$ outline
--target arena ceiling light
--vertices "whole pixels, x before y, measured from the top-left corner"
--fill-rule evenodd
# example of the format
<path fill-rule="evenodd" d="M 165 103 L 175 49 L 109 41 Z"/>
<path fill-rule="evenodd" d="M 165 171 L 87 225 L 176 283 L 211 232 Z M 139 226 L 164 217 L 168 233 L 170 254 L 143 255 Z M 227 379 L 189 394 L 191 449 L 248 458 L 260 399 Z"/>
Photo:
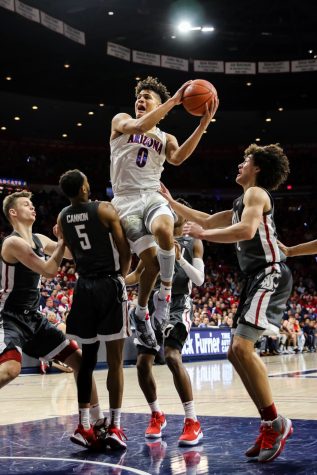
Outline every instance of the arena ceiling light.
<path fill-rule="evenodd" d="M 191 31 L 212 32 L 214 31 L 214 27 L 210 26 L 192 26 L 190 22 L 186 21 L 183 21 L 179 23 L 178 27 L 177 27 L 179 32 L 185 34 L 189 33 Z"/>
<path fill-rule="evenodd" d="M 188 33 L 191 29 L 192 28 L 191 24 L 187 21 L 181 21 L 178 26 L 178 30 L 182 33 Z"/>

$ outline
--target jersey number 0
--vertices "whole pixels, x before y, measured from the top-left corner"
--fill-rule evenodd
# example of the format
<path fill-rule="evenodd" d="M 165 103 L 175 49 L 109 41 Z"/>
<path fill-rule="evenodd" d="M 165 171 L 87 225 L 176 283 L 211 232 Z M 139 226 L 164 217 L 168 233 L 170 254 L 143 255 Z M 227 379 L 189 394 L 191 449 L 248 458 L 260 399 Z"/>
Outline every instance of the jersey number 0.
<path fill-rule="evenodd" d="M 138 151 L 138 156 L 137 154 L 136 162 L 137 166 L 141 168 L 145 166 L 147 161 L 148 155 L 148 149 L 141 147 Z"/>

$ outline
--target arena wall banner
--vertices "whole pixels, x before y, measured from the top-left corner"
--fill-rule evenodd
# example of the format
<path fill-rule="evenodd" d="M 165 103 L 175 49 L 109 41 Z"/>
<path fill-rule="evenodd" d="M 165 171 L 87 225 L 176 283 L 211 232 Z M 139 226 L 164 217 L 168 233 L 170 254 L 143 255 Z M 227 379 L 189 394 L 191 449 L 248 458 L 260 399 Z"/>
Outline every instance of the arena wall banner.
<path fill-rule="evenodd" d="M 256 74 L 256 63 L 254 62 L 226 62 L 225 65 L 225 74 Z"/>
<path fill-rule="evenodd" d="M 30 20 L 35 22 L 40 23 L 40 15 L 39 10 L 23 3 L 18 0 L 15 0 L 15 12 Z"/>
<path fill-rule="evenodd" d="M 301 60 L 291 61 L 291 72 L 295 73 L 296 72 L 304 72 L 317 71 L 317 59 L 308 59 L 306 60 Z"/>
<path fill-rule="evenodd" d="M 290 72 L 290 62 L 288 61 L 272 61 L 270 62 L 258 62 L 258 73 L 286 73 Z"/>
<path fill-rule="evenodd" d="M 113 56 L 126 61 L 130 61 L 131 54 L 131 50 L 128 48 L 111 42 L 107 42 L 107 53 L 108 55 Z"/>
<path fill-rule="evenodd" d="M 62 34 L 64 34 L 64 24 L 62 21 L 55 18 L 41 11 L 40 14 L 41 24 L 46 27 L 57 33 Z"/>
<path fill-rule="evenodd" d="M 201 60 L 194 60 L 194 71 L 197 72 L 219 73 L 224 73 L 224 62 L 222 61 Z"/>
<path fill-rule="evenodd" d="M 184 360 L 204 359 L 213 358 L 225 357 L 227 353 L 230 343 L 231 333 L 229 328 L 214 328 L 192 328 L 183 348 L 182 355 Z"/>
<path fill-rule="evenodd" d="M 138 63 L 143 64 L 154 66 L 160 66 L 160 55 L 134 50 L 132 52 L 132 60 L 134 63 Z"/>
<path fill-rule="evenodd" d="M 70 26 L 65 23 L 64 24 L 64 36 L 80 44 L 84 45 L 86 44 L 85 37 L 85 33 Z"/>
<path fill-rule="evenodd" d="M 189 67 L 189 61 L 186 59 L 162 55 L 161 58 L 161 66 L 166 68 L 178 70 L 183 71 L 188 71 Z"/>
<path fill-rule="evenodd" d="M 14 0 L 0 0 L 0 6 L 6 9 L 11 11 L 15 11 L 15 9 Z"/>

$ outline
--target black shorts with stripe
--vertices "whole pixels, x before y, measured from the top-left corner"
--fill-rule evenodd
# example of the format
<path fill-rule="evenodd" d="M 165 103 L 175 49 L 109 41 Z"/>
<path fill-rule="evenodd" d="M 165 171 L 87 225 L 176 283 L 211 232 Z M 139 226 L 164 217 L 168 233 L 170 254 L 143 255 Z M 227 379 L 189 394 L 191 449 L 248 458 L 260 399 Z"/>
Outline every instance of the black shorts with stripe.
<path fill-rule="evenodd" d="M 80 276 L 75 287 L 72 306 L 66 322 L 66 334 L 85 344 L 89 344 L 99 341 L 110 341 L 125 338 L 131 335 L 127 307 L 127 295 L 124 280 L 121 276 L 115 276 L 106 275 L 104 276 L 86 277 Z"/>
<path fill-rule="evenodd" d="M 169 323 L 163 335 L 161 332 L 155 332 L 158 344 L 167 347 L 175 348 L 182 352 L 182 349 L 187 339 L 191 326 L 193 318 L 193 309 L 192 300 L 189 295 L 172 294 Z M 137 345 L 138 354 L 151 354 L 156 355 L 157 351 L 153 349 L 145 347 L 141 345 Z M 151 315 L 154 310 L 154 308 L 152 297 L 149 302 L 149 309 Z"/>
<path fill-rule="evenodd" d="M 268 328 L 269 324 L 279 327 L 281 323 L 282 316 L 292 289 L 292 275 L 290 270 L 285 263 L 275 263 L 267 267 L 248 277 L 240 296 L 240 302 L 233 323 L 233 328 L 235 328 L 240 324 L 246 324 L 258 329 L 264 329 Z"/>
<path fill-rule="evenodd" d="M 16 349 L 21 353 L 22 351 L 29 356 L 39 359 L 43 359 L 47 360 L 51 359 L 63 350 L 70 343 L 64 334 L 48 321 L 46 317 L 38 311 L 18 310 L 6 309 L 1 311 L 0 322 L 0 355 L 6 351 Z"/>

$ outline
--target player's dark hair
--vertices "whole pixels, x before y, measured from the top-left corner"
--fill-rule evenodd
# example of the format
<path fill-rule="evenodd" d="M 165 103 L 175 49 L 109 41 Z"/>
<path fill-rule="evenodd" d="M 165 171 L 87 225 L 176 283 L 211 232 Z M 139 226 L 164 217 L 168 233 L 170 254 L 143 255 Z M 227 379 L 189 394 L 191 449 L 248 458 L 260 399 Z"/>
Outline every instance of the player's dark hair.
<path fill-rule="evenodd" d="M 3 201 L 3 212 L 7 220 L 10 222 L 10 217 L 9 210 L 13 208 L 15 208 L 16 200 L 20 198 L 26 198 L 31 199 L 32 195 L 32 193 L 25 190 L 24 191 L 16 192 L 6 196 Z"/>
<path fill-rule="evenodd" d="M 188 207 L 188 208 L 192 208 L 191 204 L 190 204 L 184 199 L 180 197 L 175 200 L 175 201 Z"/>
<path fill-rule="evenodd" d="M 61 176 L 59 182 L 60 187 L 65 195 L 69 198 L 74 198 L 78 196 L 80 189 L 83 185 L 85 176 L 80 170 L 76 169 L 72 170 L 69 170 L 62 175 Z"/>
<path fill-rule="evenodd" d="M 136 98 L 142 90 L 151 90 L 158 94 L 160 98 L 162 103 L 166 102 L 170 97 L 170 94 L 165 85 L 164 85 L 160 82 L 159 82 L 158 78 L 154 78 L 150 76 L 147 77 L 147 78 L 138 82 L 135 89 L 135 92 Z"/>
<path fill-rule="evenodd" d="M 280 145 L 278 143 L 264 146 L 259 146 L 255 144 L 251 144 L 244 152 L 245 156 L 252 155 L 254 165 L 259 167 L 260 170 L 256 178 L 256 184 L 261 187 L 271 190 L 277 189 L 281 184 L 285 182 L 290 172 L 289 162 L 288 159 Z"/>

